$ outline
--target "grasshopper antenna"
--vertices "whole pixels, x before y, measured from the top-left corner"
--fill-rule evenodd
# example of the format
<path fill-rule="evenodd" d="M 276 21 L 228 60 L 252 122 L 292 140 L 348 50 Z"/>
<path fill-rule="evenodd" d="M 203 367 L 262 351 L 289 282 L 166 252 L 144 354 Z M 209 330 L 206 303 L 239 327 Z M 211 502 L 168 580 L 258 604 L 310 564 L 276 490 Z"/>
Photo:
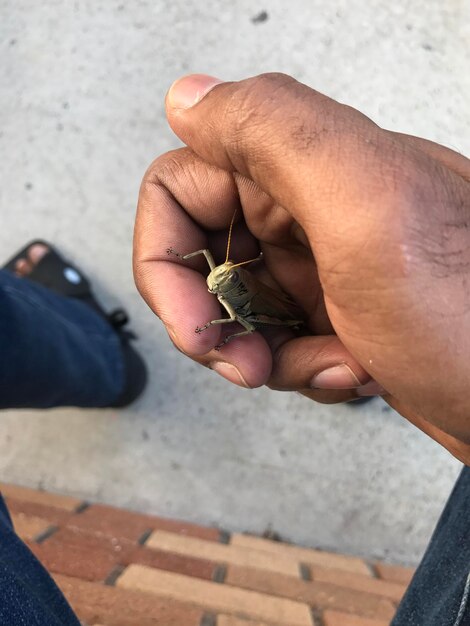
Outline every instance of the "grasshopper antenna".
<path fill-rule="evenodd" d="M 230 246 L 231 242 L 232 232 L 234 221 L 237 212 L 236 208 L 232 217 L 229 229 L 226 258 L 224 263 L 227 263 L 229 258 Z M 252 262 L 261 260 L 264 254 L 261 252 L 258 257 L 245 261 L 235 264 L 231 267 L 238 267 Z"/>
<path fill-rule="evenodd" d="M 232 217 L 230 225 L 229 230 L 227 245 L 227 249 L 225 263 L 227 263 L 229 258 L 230 246 L 231 242 L 232 232 L 234 221 L 237 212 L 236 208 L 235 210 Z"/>
<path fill-rule="evenodd" d="M 257 261 L 259 261 L 263 258 L 263 254 L 264 253 L 260 252 L 259 256 L 255 258 L 245 261 L 235 264 L 231 267 L 236 267 Z"/>

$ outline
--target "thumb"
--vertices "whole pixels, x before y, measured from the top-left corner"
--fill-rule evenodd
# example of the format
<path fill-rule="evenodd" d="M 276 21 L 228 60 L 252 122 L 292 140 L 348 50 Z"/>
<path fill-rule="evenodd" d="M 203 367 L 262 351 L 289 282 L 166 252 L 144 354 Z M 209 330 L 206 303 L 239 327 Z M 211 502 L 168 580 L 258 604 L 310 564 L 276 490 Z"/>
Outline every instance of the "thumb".
<path fill-rule="evenodd" d="M 393 395 L 451 435 L 468 436 L 464 420 L 468 382 L 468 332 L 462 331 L 468 300 L 466 277 L 468 273 L 468 187 L 462 176 L 464 167 L 452 159 L 452 172 L 444 164 L 449 163 L 448 154 L 436 160 L 436 152 L 384 130 L 357 111 L 336 102 L 285 75 L 269 74 L 229 84 L 201 75 L 186 76 L 173 84 L 166 98 L 168 121 L 177 135 L 204 161 L 252 180 L 297 221 L 306 234 L 317 265 L 329 318 L 343 344 L 370 375 Z"/>
<path fill-rule="evenodd" d="M 338 219 L 338 206 L 350 206 L 354 195 L 351 164 L 363 163 L 370 154 L 373 167 L 380 171 L 380 154 L 390 156 L 390 150 L 379 150 L 370 144 L 382 132 L 381 141 L 390 142 L 389 134 L 381 130 L 366 117 L 354 109 L 340 104 L 286 75 L 280 74 L 267 74 L 236 82 L 223 82 L 205 75 L 195 74 L 178 79 L 169 90 L 166 100 L 167 115 L 170 125 L 179 138 L 204 160 L 225 170 L 237 172 L 253 180 L 278 203 L 285 208 L 302 224 L 305 218 L 319 220 L 333 208 Z M 356 189 L 358 206 L 363 205 L 363 186 L 358 183 Z M 341 190 L 344 181 L 344 204 L 341 203 Z"/>

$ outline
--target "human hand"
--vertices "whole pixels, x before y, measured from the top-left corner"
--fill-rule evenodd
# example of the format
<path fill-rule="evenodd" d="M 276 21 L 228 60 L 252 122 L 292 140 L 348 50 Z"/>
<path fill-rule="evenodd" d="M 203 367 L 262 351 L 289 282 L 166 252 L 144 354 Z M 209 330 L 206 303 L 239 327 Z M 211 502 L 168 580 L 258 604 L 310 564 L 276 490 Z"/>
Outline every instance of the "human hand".
<path fill-rule="evenodd" d="M 141 188 L 135 234 L 134 266 L 137 286 L 151 308 L 160 316 L 178 349 L 199 362 L 212 367 L 234 383 L 252 387 L 264 384 L 280 389 L 295 389 L 319 401 L 343 401 L 380 390 L 391 405 L 467 463 L 470 459 L 467 389 L 470 376 L 470 291 L 467 286 L 470 270 L 470 162 L 461 155 L 429 141 L 385 131 L 354 109 L 341 105 L 284 75 L 266 75 L 236 83 L 216 84 L 213 79 L 196 75 L 176 81 L 167 97 L 167 114 L 171 127 L 188 147 L 159 157 L 148 169 Z M 213 326 L 198 336 L 195 327 L 220 316 L 219 304 L 206 286 L 207 267 L 199 261 L 183 264 L 165 254 L 171 246 L 183 254 L 207 247 L 215 252 L 217 262 L 223 262 L 228 226 L 236 208 L 245 221 L 234 229 L 232 249 L 236 262 L 254 257 L 259 247 L 264 251 L 266 281 L 274 281 L 300 304 L 306 312 L 311 336 L 295 337 L 285 329 L 236 339 L 215 353 L 221 329 Z"/>

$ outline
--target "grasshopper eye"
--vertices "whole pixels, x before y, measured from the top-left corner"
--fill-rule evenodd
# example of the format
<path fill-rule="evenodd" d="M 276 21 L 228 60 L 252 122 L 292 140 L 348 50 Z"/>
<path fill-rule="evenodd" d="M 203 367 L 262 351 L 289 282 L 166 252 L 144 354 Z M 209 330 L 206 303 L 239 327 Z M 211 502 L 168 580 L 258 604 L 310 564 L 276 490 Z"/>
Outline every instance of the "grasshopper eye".
<path fill-rule="evenodd" d="M 230 283 L 234 284 L 238 282 L 239 278 L 239 275 L 237 271 L 231 271 L 229 279 Z"/>

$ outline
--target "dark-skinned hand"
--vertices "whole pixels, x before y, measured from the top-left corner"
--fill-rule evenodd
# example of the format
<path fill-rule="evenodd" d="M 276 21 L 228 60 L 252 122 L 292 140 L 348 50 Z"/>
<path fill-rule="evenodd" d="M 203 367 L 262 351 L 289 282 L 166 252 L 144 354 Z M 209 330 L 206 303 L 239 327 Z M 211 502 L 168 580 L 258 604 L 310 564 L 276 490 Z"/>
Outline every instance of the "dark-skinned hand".
<path fill-rule="evenodd" d="M 203 75 L 187 76 L 174 83 L 166 98 L 166 110 L 170 126 L 187 147 L 159 156 L 146 172 L 141 188 L 135 229 L 134 268 L 137 287 L 152 310 L 161 318 L 178 350 L 237 384 L 248 387 L 267 385 L 275 389 L 296 390 L 319 402 L 338 402 L 378 393 L 394 408 L 463 461 L 470 464 L 470 228 L 470 161 L 457 153 L 429 141 L 384 130 L 356 110 L 332 100 L 285 75 L 271 74 L 227 84 Z M 221 316 L 220 304 L 207 290 L 208 267 L 202 256 L 187 263 L 166 253 L 170 247 L 184 254 L 203 248 L 211 248 L 218 263 L 224 262 L 228 225 L 237 210 L 230 257 L 237 262 L 254 257 L 262 249 L 265 263 L 258 271 L 262 280 L 290 294 L 305 310 L 307 335 L 300 336 L 282 327 L 233 340 L 219 351 L 213 350 L 225 329 L 216 325 L 197 335 L 194 328 Z"/>

